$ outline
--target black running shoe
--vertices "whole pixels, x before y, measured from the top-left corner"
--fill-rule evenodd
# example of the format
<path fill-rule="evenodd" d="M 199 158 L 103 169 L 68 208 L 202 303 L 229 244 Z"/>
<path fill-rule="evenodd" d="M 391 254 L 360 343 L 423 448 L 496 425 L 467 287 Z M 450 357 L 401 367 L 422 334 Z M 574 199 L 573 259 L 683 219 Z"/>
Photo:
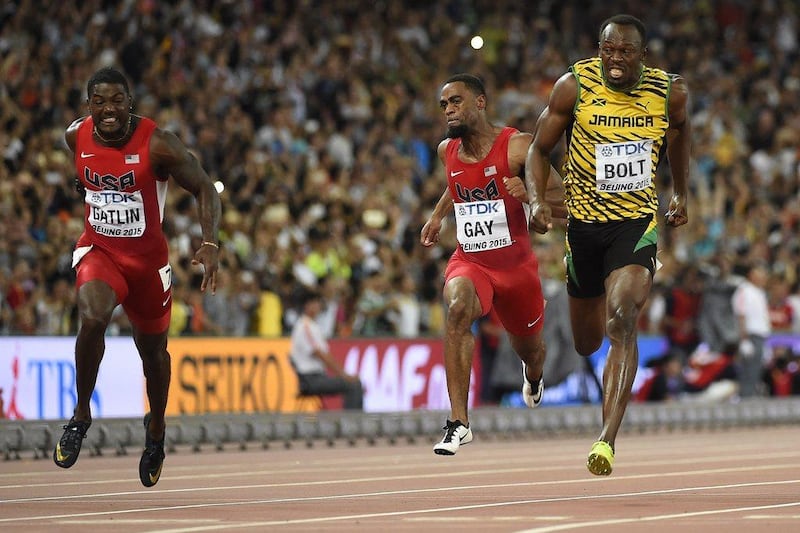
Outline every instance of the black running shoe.
<path fill-rule="evenodd" d="M 144 418 L 145 436 L 146 434 L 145 447 L 140 460 L 139 469 L 140 481 L 146 487 L 153 487 L 159 480 L 165 456 L 164 447 L 164 437 L 160 441 L 156 441 L 151 438 L 148 431 L 151 414 L 147 413 Z"/>
<path fill-rule="evenodd" d="M 61 438 L 54 449 L 53 458 L 56 465 L 63 468 L 69 468 L 74 465 L 78 458 L 81 449 L 82 443 L 91 424 L 91 421 L 76 421 L 73 416 L 67 424 L 63 426 L 64 432 Z"/>

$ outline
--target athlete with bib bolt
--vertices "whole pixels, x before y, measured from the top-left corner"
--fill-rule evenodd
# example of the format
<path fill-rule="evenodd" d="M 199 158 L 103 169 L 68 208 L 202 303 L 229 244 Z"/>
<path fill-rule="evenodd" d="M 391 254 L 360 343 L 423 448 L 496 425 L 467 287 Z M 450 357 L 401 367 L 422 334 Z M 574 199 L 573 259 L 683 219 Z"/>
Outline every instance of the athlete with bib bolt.
<path fill-rule="evenodd" d="M 644 65 L 646 54 L 646 30 L 641 21 L 629 15 L 617 15 L 601 23 L 598 57 L 578 61 L 555 83 L 547 107 L 539 118 L 535 138 L 527 156 L 526 181 L 533 192 L 531 224 L 536 232 L 545 233 L 551 226 L 551 208 L 543 199 L 548 184 L 550 154 L 565 132 L 569 133 L 564 175 L 568 216 L 567 241 L 567 285 L 575 349 L 586 357 L 598 350 L 606 334 L 611 342 L 603 374 L 602 408 L 603 428 L 588 457 L 587 467 L 594 475 L 609 475 L 613 469 L 615 441 L 630 395 L 638 364 L 637 321 L 650 292 L 656 267 L 658 197 L 656 193 L 656 171 L 664 142 L 672 175 L 672 194 L 666 214 L 666 225 L 679 226 L 687 223 L 687 189 L 691 131 L 687 109 L 688 89 L 683 77 Z"/>

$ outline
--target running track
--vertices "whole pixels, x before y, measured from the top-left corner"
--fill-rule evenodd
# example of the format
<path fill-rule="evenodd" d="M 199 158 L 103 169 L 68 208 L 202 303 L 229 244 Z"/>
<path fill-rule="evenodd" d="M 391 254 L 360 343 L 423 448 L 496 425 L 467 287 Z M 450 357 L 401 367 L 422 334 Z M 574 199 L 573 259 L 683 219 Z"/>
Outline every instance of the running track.
<path fill-rule="evenodd" d="M 614 474 L 604 479 L 591 476 L 583 465 L 592 440 L 585 437 L 494 439 L 478 435 L 453 458 L 433 455 L 430 442 L 347 446 L 344 442 L 306 446 L 237 449 L 230 445 L 222 454 L 210 447 L 197 454 L 184 447 L 168 455 L 160 483 L 152 489 L 142 488 L 137 478 L 138 452 L 132 449 L 127 456 L 82 457 L 71 470 L 60 470 L 49 460 L 0 461 L 0 531 L 112 532 L 277 531 L 347 531 L 416 532 L 434 531 L 517 532 L 596 531 L 631 532 L 773 532 L 800 531 L 800 430 L 788 426 L 620 435 Z"/>

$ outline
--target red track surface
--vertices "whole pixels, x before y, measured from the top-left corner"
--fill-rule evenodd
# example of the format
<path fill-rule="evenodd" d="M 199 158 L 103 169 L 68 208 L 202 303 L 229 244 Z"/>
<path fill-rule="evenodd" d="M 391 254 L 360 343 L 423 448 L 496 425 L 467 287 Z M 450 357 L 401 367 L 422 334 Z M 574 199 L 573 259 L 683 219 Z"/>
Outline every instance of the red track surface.
<path fill-rule="evenodd" d="M 159 485 L 147 490 L 138 483 L 138 451 L 123 457 L 89 457 L 87 452 L 71 470 L 60 470 L 49 459 L 0 462 L 0 528 L 4 531 L 125 532 L 256 531 L 481 531 L 550 532 L 579 530 L 625 532 L 771 532 L 800 531 L 800 430 L 786 427 L 637 435 L 625 434 L 618 439 L 616 468 L 611 477 L 594 478 L 584 466 L 592 438 L 529 438 L 503 441 L 477 437 L 452 458 L 433 455 L 430 443 L 349 447 L 345 445 L 262 449 L 217 452 L 210 448 L 197 454 L 184 449 L 168 455 Z"/>

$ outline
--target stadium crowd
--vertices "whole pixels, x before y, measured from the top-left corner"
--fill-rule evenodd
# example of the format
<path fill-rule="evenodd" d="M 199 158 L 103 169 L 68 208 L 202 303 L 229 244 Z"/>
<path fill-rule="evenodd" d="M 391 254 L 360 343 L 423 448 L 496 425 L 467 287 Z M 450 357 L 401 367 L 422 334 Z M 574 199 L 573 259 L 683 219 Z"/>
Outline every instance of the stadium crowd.
<path fill-rule="evenodd" d="M 201 0 L 87 0 L 81 3 L 8 0 L 0 13 L 0 335 L 72 335 L 77 329 L 70 253 L 82 227 L 82 199 L 74 188 L 74 167 L 63 141 L 65 126 L 86 112 L 86 79 L 105 64 L 120 67 L 131 80 L 135 113 L 153 117 L 161 127 L 177 133 L 223 190 L 222 252 L 217 295 L 203 295 L 189 261 L 200 240 L 191 195 L 172 187 L 167 202 L 164 226 L 171 243 L 174 280 L 172 335 L 286 336 L 298 312 L 298 298 L 304 286 L 320 287 L 328 304 L 321 318 L 328 336 L 439 336 L 443 325 L 441 273 L 455 242 L 452 226 L 439 247 L 428 249 L 418 245 L 420 228 L 447 183 L 434 151 L 445 129 L 437 101 L 441 82 L 454 72 L 473 72 L 485 79 L 495 121 L 532 132 L 554 81 L 573 61 L 596 54 L 596 28 L 605 17 L 624 11 L 643 19 L 650 33 L 647 63 L 684 75 L 692 91 L 693 152 L 689 226 L 674 233 L 664 226 L 660 232 L 660 269 L 642 331 L 667 335 L 683 363 L 700 342 L 722 352 L 739 340 L 736 321 L 726 324 L 732 293 L 752 263 L 768 265 L 767 290 L 773 330 L 800 333 L 800 42 L 800 6 L 791 0 L 677 2 L 665 0 L 590 3 L 574 0 L 515 2 L 504 0 L 383 1 Z M 563 231 L 534 238 L 543 279 L 554 287 L 563 285 Z M 777 350 L 764 368 L 800 374 L 792 350 Z M 478 51 L 468 45 L 473 34 L 484 38 Z M 669 195 L 669 175 L 662 174 L 664 199 Z M 116 330 L 125 332 L 125 316 L 118 316 Z"/>

